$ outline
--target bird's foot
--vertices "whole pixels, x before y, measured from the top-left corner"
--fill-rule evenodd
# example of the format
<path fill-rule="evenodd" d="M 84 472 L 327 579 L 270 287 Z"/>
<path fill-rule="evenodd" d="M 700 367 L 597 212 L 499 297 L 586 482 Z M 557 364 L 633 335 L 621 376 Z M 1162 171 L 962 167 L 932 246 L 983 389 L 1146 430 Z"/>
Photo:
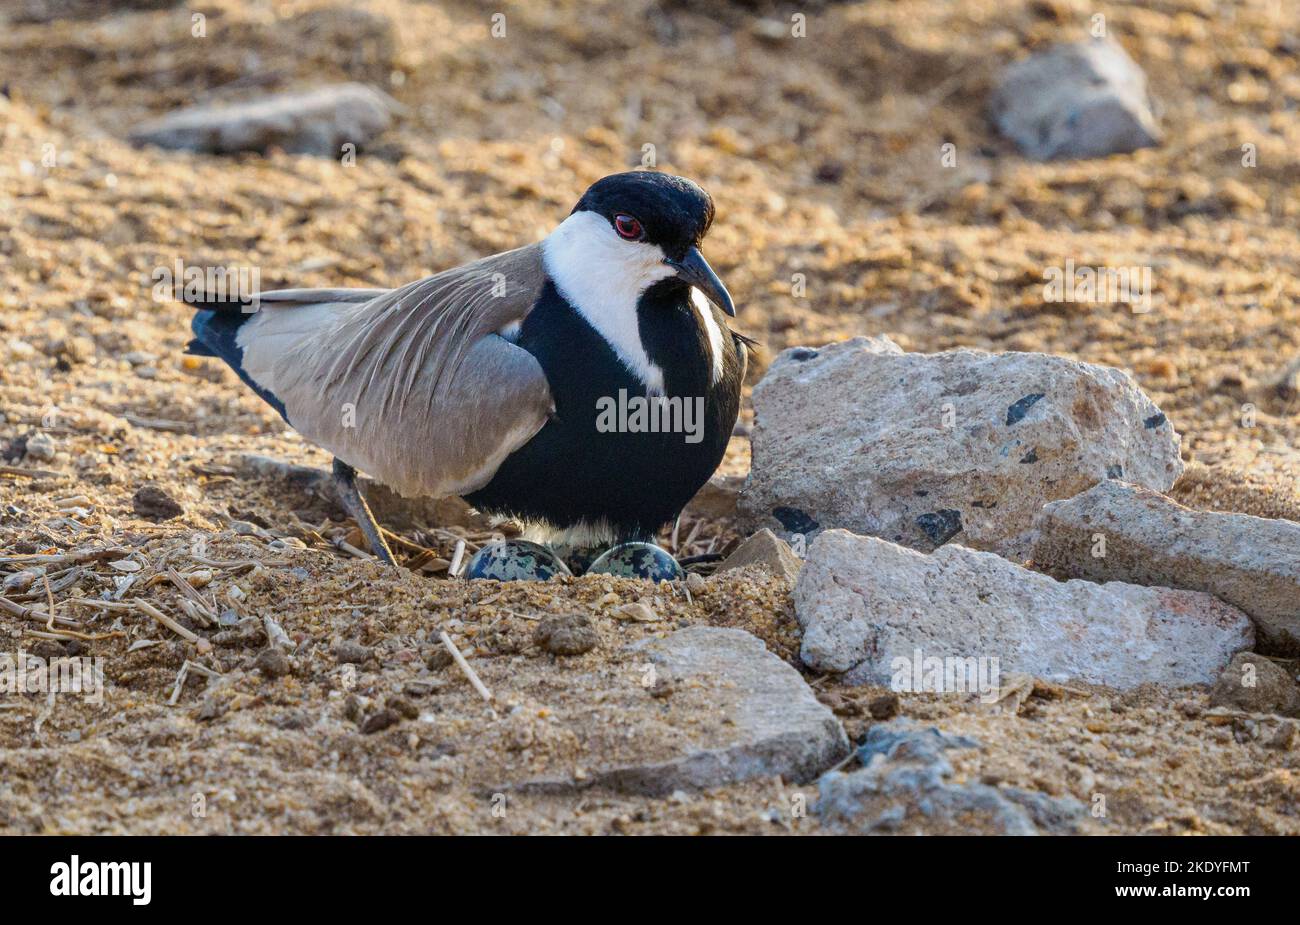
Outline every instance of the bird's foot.
<path fill-rule="evenodd" d="M 596 559 L 586 570 L 586 574 L 604 574 L 619 577 L 641 578 L 656 581 L 671 581 L 685 578 L 685 573 L 681 566 L 671 554 L 653 543 L 641 542 L 625 542 L 611 548 Z"/>
<path fill-rule="evenodd" d="M 561 558 L 545 546 L 524 540 L 512 539 L 492 542 L 484 546 L 471 558 L 464 571 L 464 577 L 508 581 L 522 580 L 543 581 L 561 575 L 572 574 Z"/>

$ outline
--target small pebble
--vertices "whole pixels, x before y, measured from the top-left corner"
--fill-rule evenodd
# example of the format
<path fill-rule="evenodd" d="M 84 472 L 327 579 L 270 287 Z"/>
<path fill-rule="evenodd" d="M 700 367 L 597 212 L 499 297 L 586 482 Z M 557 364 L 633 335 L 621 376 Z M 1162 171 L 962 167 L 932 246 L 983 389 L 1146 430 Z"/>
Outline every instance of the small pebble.
<path fill-rule="evenodd" d="M 401 718 L 397 712 L 387 707 L 367 716 L 361 724 L 360 731 L 364 734 L 371 734 L 381 731 L 399 723 Z"/>
<path fill-rule="evenodd" d="M 33 346 L 25 341 L 16 338 L 9 341 L 8 347 L 10 355 L 16 359 L 27 359 L 35 356 L 36 350 Z"/>
<path fill-rule="evenodd" d="M 28 438 L 26 445 L 26 456 L 34 460 L 48 462 L 55 458 L 57 451 L 57 446 L 53 438 L 47 434 L 42 432 L 35 434 Z"/>
<path fill-rule="evenodd" d="M 332 651 L 338 663 L 362 665 L 372 657 L 373 653 L 371 649 L 354 641 L 341 641 L 334 646 Z"/>
<path fill-rule="evenodd" d="M 5 593 L 24 593 L 39 578 L 46 572 L 42 566 L 33 569 L 20 571 L 5 577 L 0 584 L 0 589 Z"/>
<path fill-rule="evenodd" d="M 619 620 L 641 622 L 658 622 L 660 618 L 651 607 L 640 601 L 631 603 L 625 604 L 615 610 L 613 615 Z"/>

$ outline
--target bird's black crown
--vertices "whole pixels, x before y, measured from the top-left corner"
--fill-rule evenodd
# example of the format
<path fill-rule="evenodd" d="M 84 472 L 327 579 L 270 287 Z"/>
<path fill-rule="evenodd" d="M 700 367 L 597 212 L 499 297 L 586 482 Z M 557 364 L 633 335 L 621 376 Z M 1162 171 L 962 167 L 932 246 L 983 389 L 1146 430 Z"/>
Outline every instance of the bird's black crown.
<path fill-rule="evenodd" d="M 650 171 L 634 171 L 608 176 L 598 181 L 587 190 L 573 211 L 591 211 L 600 214 L 613 223 L 615 215 L 628 214 L 640 221 L 645 230 L 644 240 L 662 247 L 669 257 L 680 257 L 690 246 L 698 246 L 708 231 L 714 218 L 714 204 L 708 193 L 693 181 L 682 177 Z"/>

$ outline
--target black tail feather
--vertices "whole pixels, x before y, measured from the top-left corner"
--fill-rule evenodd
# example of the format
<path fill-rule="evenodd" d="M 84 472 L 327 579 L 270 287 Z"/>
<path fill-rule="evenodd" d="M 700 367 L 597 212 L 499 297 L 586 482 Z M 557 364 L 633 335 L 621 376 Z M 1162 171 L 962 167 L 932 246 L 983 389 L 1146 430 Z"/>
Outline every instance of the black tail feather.
<path fill-rule="evenodd" d="M 230 314 L 252 314 L 256 312 L 259 306 L 250 299 L 234 299 L 205 293 L 194 298 L 184 297 L 178 300 L 187 306 L 196 310 L 206 310 L 225 315 Z"/>

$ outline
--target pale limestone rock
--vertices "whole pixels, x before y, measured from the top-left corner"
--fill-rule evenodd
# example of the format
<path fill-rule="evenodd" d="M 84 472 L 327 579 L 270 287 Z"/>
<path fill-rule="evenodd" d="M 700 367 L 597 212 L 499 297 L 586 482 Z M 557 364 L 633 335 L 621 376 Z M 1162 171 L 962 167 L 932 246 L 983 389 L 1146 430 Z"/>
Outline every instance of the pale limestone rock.
<path fill-rule="evenodd" d="M 1255 622 L 1262 649 L 1288 654 L 1300 654 L 1300 523 L 1233 513 L 1202 512 L 1190 509 L 1156 492 L 1116 481 L 1106 481 L 1072 498 L 1048 504 L 1039 515 L 1033 555 L 1035 566 L 1056 576 L 1182 588 L 1207 592 L 1244 610 Z"/>
<path fill-rule="evenodd" d="M 626 695 L 610 681 L 619 675 L 607 673 L 600 679 L 579 679 L 578 686 L 593 683 L 591 713 L 616 709 L 628 729 L 636 729 L 642 760 L 622 762 L 600 754 L 588 754 L 581 778 L 547 776 L 515 782 L 512 789 L 561 792 L 585 785 L 654 796 L 715 787 L 742 780 L 777 776 L 794 783 L 809 782 L 849 754 L 848 740 L 837 718 L 817 699 L 798 671 L 767 650 L 762 641 L 743 630 L 695 625 L 665 637 L 642 640 L 624 650 L 643 682 L 655 677 L 645 688 Z"/>
<path fill-rule="evenodd" d="M 1108 477 L 1122 477 L 1161 490 L 1168 489 L 1182 470 L 1178 437 L 1169 421 L 1125 372 L 1036 353 L 991 354 L 963 349 L 930 355 L 903 353 L 888 338 L 857 339 L 821 347 L 784 350 L 754 390 L 753 468 L 739 503 L 742 517 L 752 529 L 768 527 L 786 538 L 837 526 L 928 551 L 950 540 L 1022 560 L 1029 556 L 1033 520 L 1044 503 L 1073 495 Z"/>
<path fill-rule="evenodd" d="M 1082 681 L 1126 689 L 1150 682 L 1177 686 L 1212 683 L 1234 654 L 1254 644 L 1253 626 L 1242 611 L 1201 592 L 1143 587 L 1115 582 L 1102 585 L 1078 580 L 1060 582 L 991 554 L 949 544 L 928 555 L 871 537 L 836 530 L 823 533 L 813 543 L 793 595 L 796 616 L 804 630 L 801 656 L 808 666 L 818 671 L 843 672 L 848 683 L 892 684 L 901 669 L 923 657 L 972 659 L 997 668 L 984 673 L 992 680 L 1015 671 L 1052 681 Z M 915 689 L 929 689 L 911 672 Z"/>
<path fill-rule="evenodd" d="M 162 148 L 226 154 L 242 151 L 264 151 L 273 146 L 294 153 L 306 153 L 326 157 L 342 157 L 344 145 L 350 143 L 359 148 L 386 129 L 401 105 L 382 92 L 363 84 L 348 83 L 325 86 L 302 92 L 285 93 L 228 105 L 197 106 L 180 109 L 136 127 L 129 136 L 134 143 L 155 145 Z"/>
<path fill-rule="evenodd" d="M 1159 145 L 1161 134 L 1153 113 L 1145 74 L 1118 43 L 1106 39 L 1059 45 L 1007 66 L 991 98 L 990 112 L 999 131 L 1014 142 L 1026 156 L 1036 160 L 1101 157 Z"/>

